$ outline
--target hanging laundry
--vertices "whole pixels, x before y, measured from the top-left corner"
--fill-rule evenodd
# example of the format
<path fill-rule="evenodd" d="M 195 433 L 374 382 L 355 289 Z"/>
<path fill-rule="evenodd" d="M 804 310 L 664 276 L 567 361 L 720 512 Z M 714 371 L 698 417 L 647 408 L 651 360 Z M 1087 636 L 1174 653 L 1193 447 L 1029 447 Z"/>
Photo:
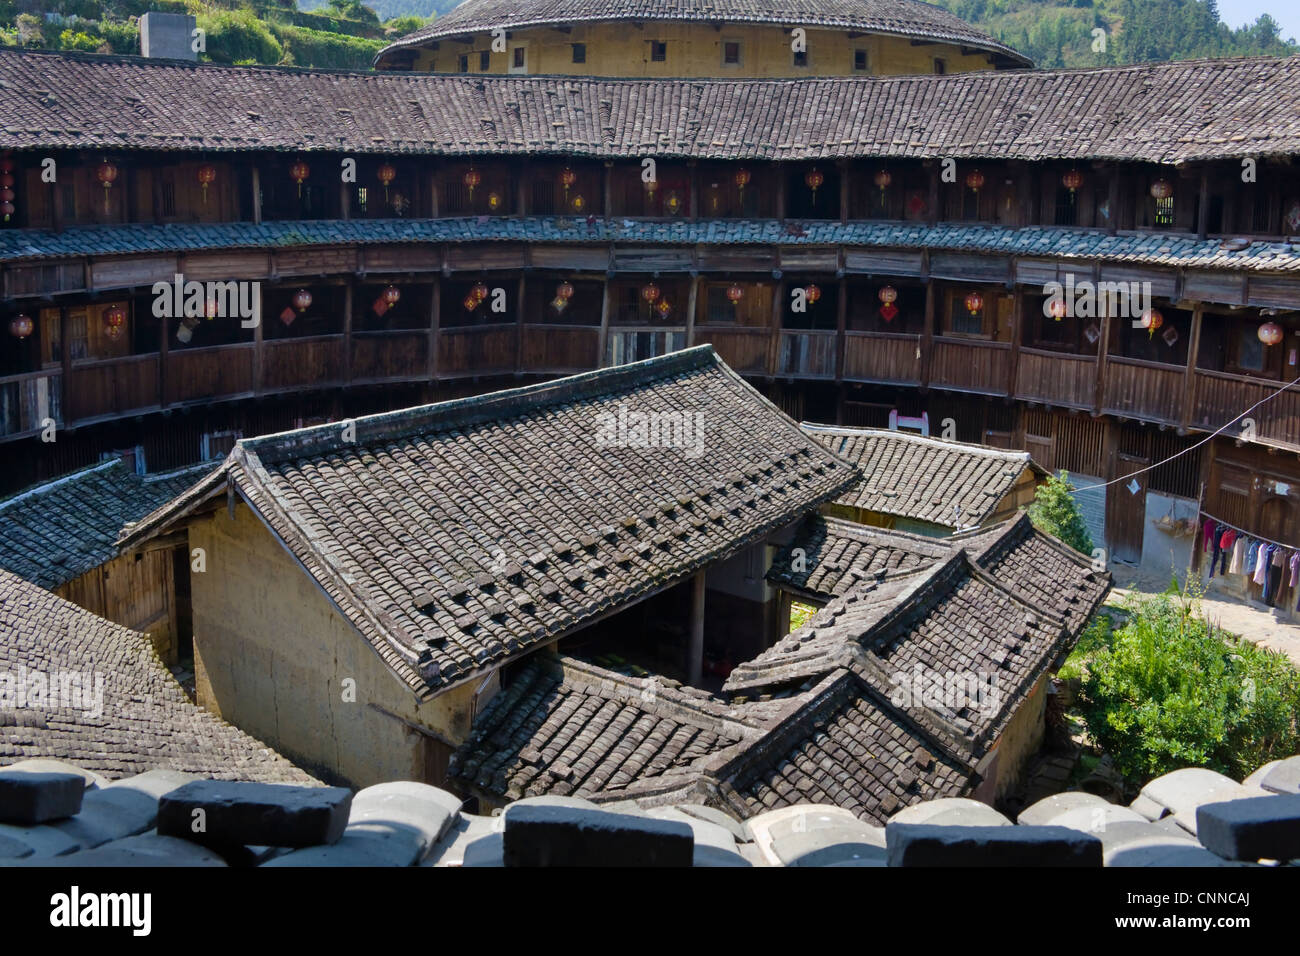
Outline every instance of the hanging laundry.
<path fill-rule="evenodd" d="M 1247 539 L 1243 536 L 1238 536 L 1233 548 L 1230 570 L 1231 574 L 1238 574 L 1242 573 L 1242 566 L 1244 561 L 1247 544 Z M 1300 572 L 1300 564 L 1297 564 L 1297 571 Z"/>
<path fill-rule="evenodd" d="M 1243 571 L 1248 577 L 1254 572 L 1260 545 L 1258 541 L 1252 539 L 1249 543 L 1247 550 Z"/>
<path fill-rule="evenodd" d="M 1204 549 L 1207 553 L 1211 551 L 1216 539 L 1214 532 L 1217 522 L 1213 519 L 1207 519 L 1203 526 L 1202 537 Z"/>
<path fill-rule="evenodd" d="M 1289 562 L 1290 578 L 1290 587 L 1295 588 L 1300 580 L 1300 551 L 1296 551 L 1291 554 Z"/>
<path fill-rule="evenodd" d="M 1234 544 L 1238 536 L 1236 530 L 1226 525 L 1226 529 L 1220 538 L 1220 544 L 1222 556 L 1220 575 L 1227 575 L 1229 571 L 1230 560 Z"/>

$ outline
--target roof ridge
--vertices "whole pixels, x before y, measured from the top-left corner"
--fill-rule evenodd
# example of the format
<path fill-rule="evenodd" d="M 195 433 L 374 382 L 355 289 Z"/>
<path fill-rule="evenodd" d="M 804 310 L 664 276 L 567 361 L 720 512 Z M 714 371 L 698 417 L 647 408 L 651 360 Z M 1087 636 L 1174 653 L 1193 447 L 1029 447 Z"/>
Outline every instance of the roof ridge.
<path fill-rule="evenodd" d="M 113 458 L 87 466 L 64 475 L 28 487 L 0 500 L 0 512 L 12 505 L 46 493 L 64 485 L 71 484 L 98 472 L 110 470 L 116 467 L 125 468 L 125 462 L 119 458 Z M 127 472 L 133 477 L 137 477 L 134 472 Z"/>
<path fill-rule="evenodd" d="M 1000 449 L 977 443 L 964 442 L 932 436 L 927 436 L 885 428 L 840 426 L 824 425 L 802 421 L 801 426 L 806 432 L 868 438 L 872 437 L 893 438 L 924 445 L 979 454 L 986 457 L 1010 460 L 1031 460 L 1028 452 L 1009 449 Z"/>

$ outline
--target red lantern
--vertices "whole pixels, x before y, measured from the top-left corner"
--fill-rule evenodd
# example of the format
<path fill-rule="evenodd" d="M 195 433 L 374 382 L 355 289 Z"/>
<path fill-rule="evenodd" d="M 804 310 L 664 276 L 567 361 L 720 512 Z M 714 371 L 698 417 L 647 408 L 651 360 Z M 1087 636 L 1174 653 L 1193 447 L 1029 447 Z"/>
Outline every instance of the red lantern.
<path fill-rule="evenodd" d="M 385 201 L 388 202 L 388 186 L 395 180 L 397 173 L 395 168 L 391 163 L 385 162 L 377 169 L 377 177 L 384 187 L 385 191 Z"/>
<path fill-rule="evenodd" d="M 743 287 L 736 283 L 732 283 L 726 291 L 726 296 L 733 305 L 738 306 L 744 295 L 744 291 Z"/>
<path fill-rule="evenodd" d="M 1266 346 L 1272 346 L 1281 342 L 1283 337 L 1283 329 L 1277 324 L 1273 322 L 1269 322 L 1260 326 L 1257 333 L 1260 341 Z"/>
<path fill-rule="evenodd" d="M 1082 186 L 1084 178 L 1082 174 L 1077 169 L 1073 169 L 1062 176 L 1063 185 L 1073 194 L 1076 190 Z"/>
<path fill-rule="evenodd" d="M 217 174 L 216 168 L 211 164 L 204 164 L 198 168 L 196 175 L 202 190 L 203 201 L 206 205 L 208 186 L 215 181 Z"/>
<path fill-rule="evenodd" d="M 570 167 L 565 167 L 562 172 L 560 177 L 566 200 L 568 199 L 568 194 L 571 187 L 576 184 L 577 179 L 577 175 Z"/>
<path fill-rule="evenodd" d="M 120 306 L 113 306 L 103 312 L 103 318 L 106 328 L 116 328 L 120 329 L 124 324 L 126 319 L 126 311 Z"/>
<path fill-rule="evenodd" d="M 386 304 L 390 307 L 395 306 L 401 297 L 400 291 L 394 285 L 389 285 L 382 292 L 381 297 Z"/>
<path fill-rule="evenodd" d="M 974 316 L 978 315 L 982 310 L 984 306 L 984 301 L 980 293 L 972 291 L 965 296 L 964 303 L 967 310 Z"/>
<path fill-rule="evenodd" d="M 878 299 L 884 304 L 889 305 L 895 302 L 898 297 L 898 292 L 894 287 L 887 285 L 879 290 L 878 295 Z"/>
<path fill-rule="evenodd" d="M 806 301 L 811 305 L 817 303 L 821 297 L 821 290 L 815 284 L 811 284 L 804 289 Z"/>
<path fill-rule="evenodd" d="M 304 312 L 311 306 L 313 299 L 312 295 L 306 289 L 300 289 L 295 294 L 293 298 L 293 303 L 298 312 Z"/>
<path fill-rule="evenodd" d="M 965 183 L 967 187 L 978 193 L 978 192 L 985 184 L 985 176 L 978 169 L 968 173 L 965 179 Z"/>
<path fill-rule="evenodd" d="M 813 203 L 815 206 L 817 189 L 824 183 L 824 176 L 819 170 L 814 167 L 805 176 L 805 181 L 811 190 Z"/>
<path fill-rule="evenodd" d="M 279 317 L 282 323 L 287 327 L 291 326 L 296 317 L 295 311 L 291 307 L 286 307 L 281 313 Z"/>
<path fill-rule="evenodd" d="M 880 313 L 885 322 L 891 322 L 898 314 L 898 308 L 891 303 L 887 303 L 880 308 Z"/>
<path fill-rule="evenodd" d="M 1157 310 L 1152 308 L 1143 312 L 1139 320 L 1139 326 L 1148 330 L 1149 337 L 1153 336 L 1155 331 L 1163 326 L 1163 315 Z"/>
<path fill-rule="evenodd" d="M 218 316 L 218 302 L 214 299 L 210 299 L 205 302 L 205 317 L 209 320 L 211 320 Z"/>
<path fill-rule="evenodd" d="M 109 213 L 109 193 L 115 180 L 118 176 L 118 170 L 116 166 L 106 160 L 97 166 L 96 175 L 104 190 L 105 208 L 105 212 Z"/>
<path fill-rule="evenodd" d="M 372 304 L 372 309 L 378 317 L 382 317 L 389 311 L 390 307 L 381 294 Z"/>
<path fill-rule="evenodd" d="M 302 184 L 310 176 L 310 168 L 306 162 L 299 160 L 293 164 L 290 171 L 291 177 L 296 183 L 298 187 L 298 194 L 301 198 L 302 190 Z"/>
<path fill-rule="evenodd" d="M 481 184 L 482 180 L 481 174 L 472 167 L 463 175 L 463 183 L 468 187 L 470 201 L 472 201 L 475 188 Z"/>
<path fill-rule="evenodd" d="M 471 294 L 480 303 L 486 299 L 489 293 L 489 288 L 482 282 L 478 282 L 473 288 Z"/>
<path fill-rule="evenodd" d="M 1068 307 L 1063 298 L 1057 297 L 1053 297 L 1048 304 L 1048 313 L 1055 321 L 1060 321 L 1068 314 Z"/>
<path fill-rule="evenodd" d="M 567 302 L 574 294 L 574 288 L 571 283 L 564 281 L 557 286 L 556 293 L 556 297 Z"/>
<path fill-rule="evenodd" d="M 651 180 L 643 182 L 644 187 L 652 204 L 653 204 L 658 185 L 657 183 L 657 179 L 651 179 Z"/>
<path fill-rule="evenodd" d="M 567 307 L 568 303 L 565 298 L 558 296 L 552 300 L 551 305 L 552 309 L 558 313 L 562 313 Z"/>
<path fill-rule="evenodd" d="M 733 178 L 740 194 L 743 200 L 743 191 L 750 182 L 752 178 L 751 173 L 746 169 L 742 167 L 736 171 Z"/>
<path fill-rule="evenodd" d="M 27 314 L 19 314 L 10 320 L 9 325 L 9 331 L 12 336 L 21 340 L 31 335 L 34 330 L 34 322 Z"/>
<path fill-rule="evenodd" d="M 653 304 L 660 299 L 661 293 L 659 288 L 653 281 L 644 286 L 641 292 L 643 299 L 648 303 Z"/>
<path fill-rule="evenodd" d="M 472 293 L 470 293 L 463 301 L 463 305 L 467 312 L 471 312 L 475 311 L 483 301 Z"/>
<path fill-rule="evenodd" d="M 1153 182 L 1150 188 L 1150 193 L 1152 197 L 1158 200 L 1165 200 L 1172 197 L 1174 190 L 1172 184 L 1164 178 L 1160 178 Z"/>
<path fill-rule="evenodd" d="M 123 329 L 119 326 L 106 326 L 105 331 L 105 336 L 111 340 L 115 341 L 121 338 L 123 334 Z"/>
<path fill-rule="evenodd" d="M 661 317 L 666 318 L 672 311 L 672 304 L 665 298 L 661 298 L 655 307 Z"/>
<path fill-rule="evenodd" d="M 888 187 L 892 182 L 892 175 L 886 170 L 882 169 L 875 174 L 874 181 L 881 192 L 882 197 Z"/>

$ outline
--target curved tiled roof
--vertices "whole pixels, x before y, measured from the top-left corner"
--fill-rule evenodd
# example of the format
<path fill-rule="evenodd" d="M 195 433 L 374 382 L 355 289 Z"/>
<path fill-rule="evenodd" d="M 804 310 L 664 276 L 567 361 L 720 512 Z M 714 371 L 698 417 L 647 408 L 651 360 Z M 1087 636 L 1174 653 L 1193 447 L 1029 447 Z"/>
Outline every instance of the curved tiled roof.
<path fill-rule="evenodd" d="M 260 742 L 194 704 L 159 659 L 147 637 L 99 617 L 7 572 L 0 571 L 0 673 L 6 678 L 6 699 L 0 698 L 0 766 L 30 758 L 52 758 L 69 761 L 110 779 L 162 768 L 222 779 L 314 784 L 315 779 Z M 55 699 L 16 701 L 15 681 L 27 683 L 28 694 L 41 674 Z M 103 680 L 100 700 L 61 696 L 64 676 L 82 680 L 68 685 L 92 690 L 95 680 Z"/>
<path fill-rule="evenodd" d="M 916 0 L 711 0 L 497 0 L 468 0 L 433 22 L 385 47 L 376 57 L 376 63 L 391 50 L 421 46 L 441 38 L 490 31 L 495 28 L 518 29 L 600 22 L 671 22 L 768 24 L 793 27 L 841 29 L 952 43 L 1000 54 L 1019 64 L 1032 65 L 1028 58 L 944 9 Z"/>
<path fill-rule="evenodd" d="M 1206 60 L 1090 70 L 984 72 L 947 75 L 776 80 L 607 79 L 542 76 L 476 76 L 328 71 L 246 66 L 228 67 L 126 57 L 2 50 L 0 59 L 0 148 L 147 149 L 182 151 L 264 151 L 447 155 L 559 155 L 639 159 L 645 156 L 788 161 L 857 157 L 1108 160 L 1177 163 L 1203 159 L 1300 155 L 1300 124 L 1292 105 L 1300 99 L 1300 57 Z"/>

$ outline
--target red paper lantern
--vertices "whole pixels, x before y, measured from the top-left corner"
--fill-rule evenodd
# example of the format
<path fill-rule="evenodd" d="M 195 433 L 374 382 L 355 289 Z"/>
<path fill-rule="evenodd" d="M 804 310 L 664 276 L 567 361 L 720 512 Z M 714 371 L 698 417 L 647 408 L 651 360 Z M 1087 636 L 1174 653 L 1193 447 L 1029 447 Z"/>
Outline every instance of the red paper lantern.
<path fill-rule="evenodd" d="M 378 317 L 382 317 L 389 311 L 390 307 L 381 294 L 372 304 L 372 309 Z"/>
<path fill-rule="evenodd" d="M 298 187 L 298 194 L 301 198 L 302 190 L 302 184 L 310 176 L 310 168 L 306 162 L 299 160 L 293 164 L 290 171 L 291 177 L 296 183 Z"/>
<path fill-rule="evenodd" d="M 653 281 L 644 286 L 641 292 L 643 299 L 648 303 L 653 304 L 660 299 L 661 293 L 660 289 Z"/>
<path fill-rule="evenodd" d="M 388 285 L 382 292 L 381 297 L 386 304 L 390 307 L 395 306 L 401 297 L 400 289 L 392 285 Z"/>
<path fill-rule="evenodd" d="M 396 169 L 391 163 L 385 162 L 379 166 L 377 173 L 377 177 L 384 187 L 385 193 L 385 202 L 388 202 L 388 186 L 395 180 L 397 173 Z"/>
<path fill-rule="evenodd" d="M 557 286 L 556 293 L 556 297 L 567 302 L 574 294 L 574 288 L 571 283 L 564 281 Z"/>
<path fill-rule="evenodd" d="M 1075 169 L 1073 169 L 1062 176 L 1062 183 L 1072 194 L 1082 186 L 1084 179 L 1083 174 Z"/>
<path fill-rule="evenodd" d="M 206 204 L 208 186 L 214 182 L 217 176 L 217 172 L 216 167 L 211 164 L 204 164 L 198 168 L 196 175 L 202 191 L 203 202 Z"/>
<path fill-rule="evenodd" d="M 1063 298 L 1055 297 L 1049 301 L 1048 308 L 1049 315 L 1056 321 L 1062 320 L 1068 314 L 1068 307 Z"/>
<path fill-rule="evenodd" d="M 733 178 L 738 190 L 743 198 L 743 191 L 750 182 L 752 178 L 752 174 L 746 169 L 742 167 L 736 171 Z"/>
<path fill-rule="evenodd" d="M 965 181 L 966 186 L 976 192 L 977 192 L 984 186 L 986 181 L 983 173 L 978 170 L 975 170 L 967 174 Z"/>
<path fill-rule="evenodd" d="M 118 168 L 113 164 L 105 160 L 96 168 L 96 177 L 103 187 L 104 191 L 105 209 L 106 214 L 109 210 L 109 193 L 115 180 L 118 176 Z"/>
<path fill-rule="evenodd" d="M 478 282 L 473 288 L 471 294 L 480 303 L 486 299 L 490 291 L 484 282 Z"/>
<path fill-rule="evenodd" d="M 1150 188 L 1150 193 L 1152 197 L 1158 200 L 1164 200 L 1173 196 L 1174 189 L 1171 183 L 1163 177 L 1153 182 Z"/>
<path fill-rule="evenodd" d="M 879 290 L 878 295 L 878 299 L 884 304 L 889 305 L 895 302 L 898 297 L 898 292 L 894 287 L 887 285 Z"/>
<path fill-rule="evenodd" d="M 577 175 L 570 167 L 565 167 L 562 172 L 560 177 L 566 198 L 571 187 L 576 184 L 577 179 Z"/>
<path fill-rule="evenodd" d="M 218 302 L 214 299 L 210 299 L 205 302 L 205 317 L 209 320 L 214 319 L 218 313 Z"/>
<path fill-rule="evenodd" d="M 471 293 L 463 301 L 463 305 L 466 311 L 472 312 L 476 310 L 482 302 L 483 300 Z"/>
<path fill-rule="evenodd" d="M 1260 326 L 1258 330 L 1258 338 L 1265 346 L 1272 346 L 1281 342 L 1283 337 L 1283 329 L 1277 324 L 1273 322 L 1269 322 Z"/>
<path fill-rule="evenodd" d="M 821 297 L 821 291 L 819 287 L 814 284 L 810 284 L 805 290 L 805 297 L 808 304 L 815 304 Z"/>
<path fill-rule="evenodd" d="M 875 174 L 874 179 L 875 184 L 880 190 L 882 197 L 888 187 L 892 182 L 892 175 L 886 170 L 882 169 Z"/>
<path fill-rule="evenodd" d="M 107 338 L 115 341 L 121 338 L 123 334 L 123 329 L 119 326 L 106 326 L 104 331 Z"/>
<path fill-rule="evenodd" d="M 126 318 L 126 311 L 120 306 L 113 306 L 104 311 L 103 318 L 106 328 L 120 328 L 124 325 Z"/>
<path fill-rule="evenodd" d="M 8 327 L 11 335 L 21 340 L 31 335 L 34 330 L 34 322 L 27 314 L 19 314 L 11 319 Z"/>
<path fill-rule="evenodd" d="M 1151 308 L 1143 312 L 1139 320 L 1139 326 L 1148 330 L 1149 337 L 1153 336 L 1155 331 L 1161 327 L 1164 321 L 1162 313 L 1155 309 Z"/>
<path fill-rule="evenodd" d="M 815 206 L 817 189 L 824 183 L 824 176 L 819 170 L 814 167 L 805 176 L 805 181 L 811 190 L 813 202 Z"/>
<path fill-rule="evenodd" d="M 744 288 L 736 283 L 732 283 L 726 291 L 726 295 L 729 301 L 734 305 L 738 305 L 743 298 L 744 294 Z"/>
<path fill-rule="evenodd" d="M 979 314 L 982 310 L 984 306 L 984 300 L 980 293 L 972 291 L 965 296 L 964 303 L 966 308 L 973 316 Z"/>
<path fill-rule="evenodd" d="M 469 191 L 469 198 L 472 201 L 475 188 L 481 184 L 482 180 L 481 174 L 472 167 L 463 175 L 463 181 Z"/>
<path fill-rule="evenodd" d="M 304 312 L 311 306 L 313 299 L 312 295 L 306 289 L 300 289 L 295 294 L 293 298 L 293 303 L 298 312 Z"/>
<path fill-rule="evenodd" d="M 881 307 L 880 313 L 885 322 L 891 322 L 898 314 L 898 308 L 892 304 L 888 303 Z"/>

